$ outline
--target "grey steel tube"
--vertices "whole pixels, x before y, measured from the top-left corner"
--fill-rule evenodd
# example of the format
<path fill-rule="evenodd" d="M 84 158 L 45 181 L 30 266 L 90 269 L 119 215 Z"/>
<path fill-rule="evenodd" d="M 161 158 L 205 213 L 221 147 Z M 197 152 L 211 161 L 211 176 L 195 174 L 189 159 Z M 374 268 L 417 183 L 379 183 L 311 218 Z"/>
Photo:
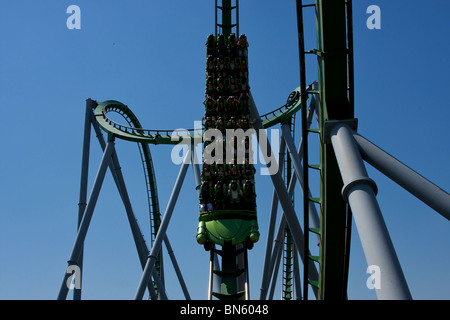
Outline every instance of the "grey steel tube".
<path fill-rule="evenodd" d="M 114 146 L 114 142 L 110 141 L 107 145 L 101 161 L 101 163 L 96 177 L 94 183 L 82 220 L 80 224 L 70 258 L 69 257 L 68 266 L 77 265 L 78 259 L 82 251 L 84 242 L 99 194 L 110 160 Z M 58 300 L 66 299 L 68 291 L 67 281 L 70 275 L 66 271 L 58 296 Z"/>
<path fill-rule="evenodd" d="M 88 176 L 90 145 L 91 128 L 92 116 L 92 109 L 96 104 L 92 99 L 87 99 L 86 102 L 85 120 L 84 127 L 83 148 L 82 155 L 82 162 L 80 188 L 79 201 L 78 205 L 79 209 L 78 214 L 78 227 L 80 226 L 86 205 L 87 198 Z M 78 261 L 78 265 L 80 269 L 80 289 L 75 288 L 73 296 L 75 300 L 81 300 L 82 269 L 83 263 L 83 252 L 81 252 Z"/>
<path fill-rule="evenodd" d="M 200 194 L 201 179 L 200 168 L 198 162 L 198 161 L 195 148 L 195 144 L 192 143 L 190 147 L 191 153 L 191 161 L 194 177 L 195 182 L 196 186 L 196 190 L 199 196 Z"/>
<path fill-rule="evenodd" d="M 265 299 L 267 289 L 270 278 L 270 264 L 272 253 L 274 233 L 275 229 L 277 212 L 278 206 L 278 198 L 275 188 L 273 191 L 270 217 L 267 238 L 264 264 L 263 271 L 262 281 L 260 291 L 260 298 L 261 300 Z M 284 163 L 285 147 L 285 142 L 282 138 L 280 142 L 279 153 L 279 158 L 280 170 L 283 170 Z"/>
<path fill-rule="evenodd" d="M 294 281 L 294 285 L 296 296 L 296 300 L 302 300 L 302 289 L 300 281 L 300 270 L 299 266 L 298 255 L 293 255 L 293 261 Z M 298 249 L 294 248 L 293 250 L 294 252 Z M 294 246 L 295 248 L 295 243 Z"/>
<path fill-rule="evenodd" d="M 133 236 L 142 268 L 144 268 L 147 256 L 149 251 L 140 229 L 138 225 L 131 205 L 119 162 L 116 150 L 114 149 L 112 153 L 111 159 L 109 166 L 111 173 L 124 205 L 130 225 Z M 98 124 L 96 121 L 92 121 L 92 125 L 96 133 L 100 145 L 103 151 L 106 149 L 106 143 Z M 153 273 L 159 290 L 161 291 L 163 298 L 167 298 L 161 281 L 155 269 Z M 153 285 L 149 283 L 148 288 L 152 299 L 157 299 L 157 295 Z"/>
<path fill-rule="evenodd" d="M 180 269 L 173 250 L 168 238 L 165 234 L 164 241 L 168 254 L 172 262 L 172 264 L 178 279 L 180 283 L 181 288 L 186 299 L 187 300 L 191 300 L 191 298 L 185 282 Z"/>
<path fill-rule="evenodd" d="M 286 142 L 287 147 L 291 157 L 292 162 L 294 167 L 294 171 L 303 193 L 304 184 L 303 179 L 303 168 L 300 157 L 302 154 L 302 152 L 296 153 L 294 141 L 290 133 L 288 125 L 282 125 L 283 137 Z M 313 227 L 318 229 L 319 225 L 318 213 L 314 204 L 309 200 L 308 207 L 309 217 L 311 217 Z M 308 185 L 307 195 L 308 193 L 308 201 L 311 194 Z"/>
<path fill-rule="evenodd" d="M 214 262 L 214 251 L 212 250 L 210 250 L 210 256 L 209 271 L 208 290 L 207 300 L 212 300 L 213 284 L 213 280 Z"/>
<path fill-rule="evenodd" d="M 297 249 L 304 247 L 304 236 L 289 195 L 281 175 L 281 171 L 278 170 L 270 175 L 273 184 L 277 194 L 289 227 L 296 245 Z M 256 120 L 254 127 L 257 133 L 257 138 L 260 144 L 264 140 L 267 144 L 267 149 L 271 149 L 267 136 L 264 131 L 257 108 L 252 95 L 250 91 L 250 107 L 251 117 Z M 312 280 L 317 280 L 318 276 L 317 271 L 314 267 L 314 262 L 310 259 L 313 268 L 309 268 L 308 274 Z M 272 161 L 277 162 L 272 152 L 272 156 L 270 159 L 266 152 L 263 152 L 266 162 L 273 165 Z M 308 253 L 304 253 L 302 249 L 299 253 L 303 261 L 308 258 Z M 315 286 L 312 290 L 316 290 Z"/>
<path fill-rule="evenodd" d="M 129 197 L 116 152 L 113 149 L 112 160 L 112 164 L 111 168 L 115 168 L 114 171 L 112 170 L 115 181 L 116 181 L 119 192 L 126 210 L 127 216 L 135 243 L 142 267 L 146 266 L 145 265 L 146 257 L 149 251 L 133 211 Z M 159 290 L 162 299 L 167 301 L 167 297 L 163 283 L 161 279 L 156 270 L 153 270 L 152 274 L 154 278 L 156 285 Z M 151 295 L 156 298 L 155 292 L 152 292 L 153 286 L 149 285 L 148 287 L 151 292 Z"/>
<path fill-rule="evenodd" d="M 342 193 L 344 197 L 350 205 L 366 259 L 369 266 L 376 266 L 381 272 L 378 276 L 380 285 L 375 287 L 376 293 L 379 300 L 408 300 L 412 298 L 397 256 L 375 196 L 376 190 L 376 185 L 367 175 L 357 144 L 352 134 L 352 130 L 345 123 L 335 124 L 335 126 L 331 131 L 331 140 L 342 177 L 344 185 Z"/>
<path fill-rule="evenodd" d="M 145 288 L 149 282 L 156 259 L 159 252 L 169 224 L 172 214 L 186 174 L 190 161 L 190 155 L 191 151 L 189 148 L 185 156 L 178 176 L 170 198 L 165 212 L 163 216 L 159 230 L 155 238 L 154 243 L 150 252 L 134 299 L 137 300 L 141 300 L 145 291 Z"/>
<path fill-rule="evenodd" d="M 199 166 L 197 157 L 195 149 L 195 143 L 191 144 L 191 160 L 196 188 L 198 195 L 200 196 L 201 177 L 200 170 L 200 166 Z M 217 255 L 216 253 L 213 253 L 214 259 L 214 271 L 220 271 L 220 266 Z M 220 287 L 221 283 L 221 279 L 215 272 L 213 276 L 215 284 L 216 287 Z"/>
<path fill-rule="evenodd" d="M 272 300 L 273 298 L 274 291 L 278 274 L 278 271 L 282 254 L 283 244 L 283 239 L 285 234 L 286 226 L 286 219 L 284 215 L 282 215 L 277 231 L 277 235 L 275 240 L 275 244 L 272 253 L 272 258 L 270 262 L 270 271 L 269 275 L 271 278 L 271 287 L 269 291 L 269 300 Z M 266 299 L 265 295 L 263 299 Z"/>
<path fill-rule="evenodd" d="M 123 202 L 134 240 L 142 268 L 145 266 L 146 259 L 146 255 L 148 255 L 148 248 L 144 239 L 133 210 L 122 173 L 116 150 L 114 149 L 112 153 L 111 162 L 109 166 L 120 195 Z M 156 284 L 160 292 L 162 299 L 167 300 L 167 295 L 166 295 L 163 283 L 156 270 L 153 270 L 153 276 Z M 157 296 L 153 286 L 148 286 L 152 299 L 156 299 Z"/>
<path fill-rule="evenodd" d="M 353 131 L 353 135 L 360 149 L 363 159 L 419 199 L 429 206 L 448 220 L 450 220 L 450 194 L 440 188 L 407 166 L 368 140 L 357 133 Z"/>
<path fill-rule="evenodd" d="M 70 260 L 71 261 L 77 261 L 79 257 L 82 246 L 88 230 L 89 225 L 100 191 L 103 182 L 114 148 L 114 142 L 110 141 L 106 146 L 96 178 L 86 207 L 83 216 L 79 229 Z"/>

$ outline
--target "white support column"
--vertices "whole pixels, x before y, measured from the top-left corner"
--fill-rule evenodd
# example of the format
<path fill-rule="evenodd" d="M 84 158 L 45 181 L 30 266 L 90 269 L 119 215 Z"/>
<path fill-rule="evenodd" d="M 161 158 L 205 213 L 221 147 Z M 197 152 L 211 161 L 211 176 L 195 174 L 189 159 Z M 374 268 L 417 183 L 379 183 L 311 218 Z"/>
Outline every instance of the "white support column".
<path fill-rule="evenodd" d="M 397 256 L 375 196 L 377 189 L 375 183 L 367 175 L 357 144 L 353 137 L 351 129 L 345 123 L 337 123 L 331 131 L 331 140 L 342 177 L 344 185 L 342 192 L 343 196 L 350 205 L 368 265 L 374 266 L 374 270 L 380 271 L 380 274 L 373 274 L 375 281 L 375 288 L 378 299 L 383 300 L 408 300 L 412 298 Z"/>

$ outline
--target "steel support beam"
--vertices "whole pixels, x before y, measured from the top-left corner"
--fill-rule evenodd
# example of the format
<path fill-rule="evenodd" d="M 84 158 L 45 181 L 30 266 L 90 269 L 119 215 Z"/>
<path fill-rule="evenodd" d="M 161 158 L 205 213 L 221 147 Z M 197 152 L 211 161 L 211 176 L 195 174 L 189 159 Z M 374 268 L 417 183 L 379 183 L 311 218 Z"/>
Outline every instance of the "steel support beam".
<path fill-rule="evenodd" d="M 318 69 L 319 103 L 318 107 L 319 121 L 319 129 L 321 136 L 321 217 L 320 276 L 319 283 L 321 300 L 343 300 L 347 298 L 346 288 L 347 276 L 345 268 L 346 262 L 346 240 L 347 230 L 346 226 L 347 216 L 346 204 L 341 196 L 342 182 L 332 146 L 324 143 L 324 122 L 332 120 L 354 119 L 353 105 L 349 103 L 349 82 L 348 75 L 349 49 L 347 24 L 347 0 L 316 0 L 317 40 L 317 55 Z"/>
<path fill-rule="evenodd" d="M 409 192 L 429 206 L 448 220 L 450 220 L 450 195 L 446 192 L 404 164 L 371 142 L 354 131 L 353 135 L 358 145 L 363 159 Z"/>
<path fill-rule="evenodd" d="M 149 251 L 133 211 L 122 173 L 115 148 L 112 153 L 111 159 L 109 166 L 111 173 L 125 208 L 135 244 L 142 269 L 144 268 L 147 256 Z M 106 149 L 106 144 L 99 126 L 96 121 L 92 121 L 92 125 L 93 127 L 102 150 Z M 163 299 L 167 299 L 163 283 L 155 269 L 152 274 Z M 148 287 L 150 295 L 153 300 L 157 300 L 157 295 L 154 286 L 149 283 Z"/>
<path fill-rule="evenodd" d="M 79 200 L 78 207 L 78 222 L 77 229 L 79 228 L 81 223 L 86 206 L 87 197 L 88 179 L 89 164 L 90 142 L 91 130 L 92 114 L 92 110 L 96 104 L 92 99 L 87 99 L 86 104 L 84 130 L 83 142 L 82 161 L 80 188 Z M 75 300 L 81 300 L 83 259 L 83 252 L 81 251 L 78 263 L 78 267 L 80 268 L 79 280 L 80 288 L 74 288 L 73 296 Z"/>
<path fill-rule="evenodd" d="M 82 220 L 80 224 L 70 257 L 68 261 L 68 267 L 75 265 L 78 266 L 78 260 L 82 251 L 84 242 L 99 194 L 107 170 L 114 146 L 114 142 L 110 141 L 107 145 L 100 164 L 94 183 Z M 69 288 L 66 281 L 72 276 L 67 272 L 65 272 L 58 296 L 58 300 L 64 300 L 67 296 Z"/>
<path fill-rule="evenodd" d="M 195 184 L 195 191 L 196 189 L 198 195 L 200 196 L 201 178 L 201 172 L 195 148 L 196 147 L 194 143 L 191 143 L 190 150 L 191 157 L 191 161 L 193 172 Z"/>
<path fill-rule="evenodd" d="M 306 88 L 306 77 L 305 54 L 304 38 L 303 15 L 303 7 L 302 0 L 296 0 L 297 21 L 298 29 L 298 37 L 300 76 L 300 90 L 302 107 L 301 111 L 302 127 L 302 140 L 304 145 L 303 156 L 303 161 L 304 165 L 303 170 L 303 177 L 306 188 L 303 189 L 303 201 L 304 223 L 305 232 L 304 245 L 304 252 L 309 252 L 309 215 L 308 215 L 310 203 L 308 194 L 309 186 L 308 159 L 308 135 L 307 120 L 306 103 L 307 99 Z M 304 262 L 304 287 L 303 298 L 308 301 L 308 269 L 309 267 L 306 259 Z M 293 149 L 290 153 L 296 153 Z"/>
<path fill-rule="evenodd" d="M 295 299 L 298 300 L 302 300 L 302 289 L 300 279 L 300 270 L 299 265 L 298 256 L 296 253 L 293 257 L 294 279 L 294 285 L 296 297 Z M 297 249 L 295 248 L 294 247 L 293 251 L 296 252 Z M 294 246 L 295 247 L 295 243 Z"/>
<path fill-rule="evenodd" d="M 135 244 L 141 264 L 142 268 L 144 268 L 147 255 L 149 251 L 133 211 L 121 169 L 118 159 L 116 151 L 113 150 L 110 167 L 120 195 L 125 208 Z M 162 299 L 166 301 L 167 297 L 163 283 L 156 270 L 153 270 L 152 274 Z M 148 287 L 153 300 L 157 298 L 154 289 L 150 284 Z"/>
<path fill-rule="evenodd" d="M 247 267 L 248 267 L 245 263 L 244 254 L 247 250 L 242 244 L 238 244 L 237 246 L 236 244 L 236 252 L 243 251 L 236 255 L 236 259 L 237 267 L 239 269 L 247 270 L 246 271 L 239 275 L 236 280 L 237 284 L 237 292 L 245 291 L 243 292 L 245 292 L 244 296 L 239 299 L 242 300 L 248 300 L 246 295 L 250 293 L 246 291 L 246 277 L 248 269 Z"/>
<path fill-rule="evenodd" d="M 381 272 L 380 277 L 380 286 L 375 288 L 378 299 L 386 300 L 412 299 L 411 295 L 393 245 L 387 229 L 375 196 L 376 190 L 376 186 L 372 179 L 368 177 L 357 145 L 350 128 L 346 124 L 342 123 L 335 125 L 331 132 L 331 140 L 342 177 L 344 185 L 342 192 L 343 197 L 350 205 L 358 232 L 366 258 L 367 262 L 369 266 L 377 266 Z"/>
<path fill-rule="evenodd" d="M 281 247 L 282 239 L 286 222 L 284 216 L 282 216 L 276 238 L 275 246 L 272 251 L 273 231 L 275 227 L 276 213 L 278 202 L 278 198 L 276 194 L 276 190 L 274 190 L 274 196 L 272 202 L 272 208 L 271 219 L 269 225 L 269 232 L 268 237 L 270 240 L 270 249 L 269 254 L 267 251 L 269 247 L 269 239 L 268 240 L 268 245 L 266 248 L 266 256 L 262 281 L 260 298 L 261 300 L 266 299 L 266 294 L 270 279 L 272 276 L 275 265 L 277 265 L 277 258 L 281 251 Z M 318 214 L 314 204 L 310 203 L 309 214 L 314 228 L 319 228 L 319 223 Z M 291 177 L 288 187 L 288 195 L 292 198 L 297 180 L 297 175 L 295 174 L 291 176 Z M 307 119 L 308 127 L 309 128 L 315 109 L 314 101 L 312 101 L 308 111 Z M 303 143 L 303 138 L 299 145 L 297 155 L 298 159 L 302 157 Z M 303 190 L 303 178 L 302 170 L 299 170 L 299 178 L 301 190 Z M 283 136 L 280 142 L 280 150 L 285 150 L 286 141 Z M 283 164 L 282 156 L 279 157 L 280 169 L 281 172 Z M 298 251 L 304 252 L 303 248 L 297 248 Z M 317 277 L 310 274 L 311 278 L 314 279 Z M 301 298 L 301 291 L 297 293 Z M 318 290 L 314 289 L 316 295 Z M 300 287 L 299 283 L 296 287 Z"/>
<path fill-rule="evenodd" d="M 287 148 L 290 154 L 292 162 L 294 167 L 294 171 L 298 181 L 300 182 L 300 186 L 303 192 L 304 188 L 304 183 L 303 176 L 304 172 L 300 157 L 302 152 L 296 152 L 294 141 L 290 133 L 289 125 L 282 125 L 283 138 L 286 142 Z M 313 202 L 309 200 L 311 193 L 308 186 L 308 188 L 306 192 L 308 200 L 308 212 L 309 216 L 313 222 L 313 227 L 317 229 L 319 224 L 318 217 L 318 213 L 316 208 Z"/>
<path fill-rule="evenodd" d="M 198 162 L 197 155 L 195 151 L 195 147 L 196 147 L 194 143 L 192 143 L 191 146 L 191 160 L 193 171 L 195 183 L 195 188 L 197 191 L 198 196 L 200 196 L 201 176 L 200 172 L 200 167 Z M 220 271 L 220 266 L 218 258 L 216 253 L 212 249 L 213 260 L 214 258 L 213 267 L 215 271 Z M 216 287 L 220 287 L 221 282 L 220 277 L 216 274 L 213 275 L 213 276 Z M 212 290 L 211 293 L 212 295 Z M 209 293 L 208 296 L 209 298 Z"/>
<path fill-rule="evenodd" d="M 268 171 L 272 171 L 270 175 L 271 179 L 284 212 L 283 216 L 285 217 L 292 234 L 297 249 L 304 248 L 304 236 L 296 214 L 291 201 L 291 197 L 289 195 L 283 180 L 280 169 L 273 172 L 273 169 Z M 271 150 L 271 156 L 268 156 L 267 152 L 263 152 L 266 162 L 273 164 L 276 160 L 264 129 L 253 97 L 250 91 L 250 106 L 251 118 L 257 119 L 253 127 L 256 131 L 256 135 L 259 143 L 261 146 L 261 142 L 266 145 L 268 150 Z M 317 280 L 319 276 L 314 272 L 315 268 L 310 269 L 310 279 Z M 303 250 L 299 251 L 302 261 L 305 259 Z M 311 260 L 311 262 L 314 267 L 314 263 Z"/>
<path fill-rule="evenodd" d="M 263 300 L 266 296 L 266 292 L 270 278 L 272 268 L 271 265 L 273 244 L 274 238 L 274 234 L 276 223 L 278 204 L 278 198 L 275 188 L 273 191 L 271 210 L 267 237 L 266 248 L 261 287 L 260 292 L 260 299 Z M 285 151 L 286 148 L 284 139 L 281 138 L 279 150 L 279 158 L 280 170 L 283 170 Z"/>
<path fill-rule="evenodd" d="M 214 251 L 212 250 L 210 250 L 210 255 L 209 270 L 208 289 L 207 300 L 212 300 L 213 286 L 213 281 L 212 277 L 214 276 L 214 268 L 215 260 Z"/>
<path fill-rule="evenodd" d="M 160 251 L 163 239 L 164 239 L 172 214 L 182 186 L 190 161 L 191 154 L 191 150 L 189 148 L 185 156 L 181 167 L 165 212 L 163 216 L 159 230 L 156 236 L 151 250 L 148 256 L 146 264 L 135 296 L 135 300 L 142 300 L 145 289 L 149 282 L 156 259 Z"/>
<path fill-rule="evenodd" d="M 279 271 L 280 263 L 282 259 L 283 243 L 284 234 L 286 227 L 286 220 L 284 216 L 282 216 L 279 226 L 272 256 L 271 265 L 271 277 L 272 277 L 268 300 L 273 300 L 274 292 L 276 284 Z"/>
<path fill-rule="evenodd" d="M 180 283 L 180 285 L 186 300 L 191 300 L 191 298 L 185 282 L 180 269 L 173 250 L 168 238 L 165 234 L 164 241 L 164 242 L 173 266 L 178 279 Z"/>

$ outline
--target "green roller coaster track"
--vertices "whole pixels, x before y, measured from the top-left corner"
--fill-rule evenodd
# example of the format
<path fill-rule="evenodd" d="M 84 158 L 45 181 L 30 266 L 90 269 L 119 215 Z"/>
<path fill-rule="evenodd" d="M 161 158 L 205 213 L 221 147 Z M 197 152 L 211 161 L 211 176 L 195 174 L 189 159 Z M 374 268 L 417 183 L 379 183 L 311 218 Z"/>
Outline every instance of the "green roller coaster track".
<path fill-rule="evenodd" d="M 148 143 L 141 141 L 137 141 L 142 162 L 147 191 L 147 196 L 151 221 L 151 240 L 153 241 L 158 231 L 161 220 L 159 203 L 156 179 L 152 157 Z M 133 128 L 136 130 L 142 130 L 142 127 L 138 119 L 130 109 L 119 103 L 116 106 L 122 105 L 119 107 L 113 108 L 109 111 L 117 113 L 127 122 L 128 127 Z M 161 276 L 162 265 L 162 255 L 160 254 L 157 259 L 155 267 L 159 275 Z M 112 138 L 111 133 L 108 129 L 102 127 L 108 134 L 110 139 Z M 99 106 L 104 104 L 101 103 L 96 105 Z M 119 135 L 118 139 L 123 139 Z"/>
<path fill-rule="evenodd" d="M 128 106 L 118 101 L 112 100 L 99 102 L 94 114 L 96 120 L 103 130 L 113 137 L 120 139 L 144 144 L 165 145 L 175 145 L 185 143 L 192 143 L 196 141 L 201 141 L 203 137 L 201 130 L 188 129 L 186 130 L 178 130 L 144 129 L 139 126 L 132 126 L 120 124 L 112 120 L 108 116 L 109 111 L 125 115 L 131 119 L 138 122 L 136 117 Z M 300 95 L 300 89 L 296 88 L 289 96 L 286 104 L 260 117 L 264 128 L 270 128 L 288 119 L 300 110 L 301 106 Z"/>

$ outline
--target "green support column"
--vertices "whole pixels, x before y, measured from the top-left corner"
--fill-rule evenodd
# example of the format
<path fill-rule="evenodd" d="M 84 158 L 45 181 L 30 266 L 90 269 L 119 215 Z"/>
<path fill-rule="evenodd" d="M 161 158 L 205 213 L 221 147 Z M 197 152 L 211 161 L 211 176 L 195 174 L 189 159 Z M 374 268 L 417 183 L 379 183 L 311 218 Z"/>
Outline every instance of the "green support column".
<path fill-rule="evenodd" d="M 321 186 L 321 235 L 319 283 L 319 299 L 346 299 L 346 291 L 347 275 L 345 250 L 346 246 L 346 204 L 341 195 L 343 184 L 333 149 L 331 144 L 325 144 L 324 134 L 325 122 L 331 120 L 353 119 L 354 111 L 348 100 L 348 81 L 347 77 L 348 63 L 346 0 L 316 0 L 318 49 L 319 89 L 319 121 L 321 136 L 321 161 L 322 165 Z"/>
<path fill-rule="evenodd" d="M 224 0 L 218 1 L 216 0 L 216 37 L 219 32 L 218 32 L 221 27 L 221 32 L 228 40 L 229 35 L 233 33 L 232 29 L 235 27 L 237 28 L 236 33 L 237 37 L 238 29 L 238 2 L 239 1 L 235 0 L 235 5 L 232 4 L 232 0 Z M 233 11 L 234 9 L 235 11 L 236 22 L 234 25 L 232 21 Z M 217 16 L 220 9 L 221 15 L 221 20 Z"/>
<path fill-rule="evenodd" d="M 232 18 L 231 9 L 231 0 L 223 0 L 222 3 L 222 32 L 227 39 L 230 34 L 231 34 L 231 27 L 232 23 L 231 16 Z"/>

